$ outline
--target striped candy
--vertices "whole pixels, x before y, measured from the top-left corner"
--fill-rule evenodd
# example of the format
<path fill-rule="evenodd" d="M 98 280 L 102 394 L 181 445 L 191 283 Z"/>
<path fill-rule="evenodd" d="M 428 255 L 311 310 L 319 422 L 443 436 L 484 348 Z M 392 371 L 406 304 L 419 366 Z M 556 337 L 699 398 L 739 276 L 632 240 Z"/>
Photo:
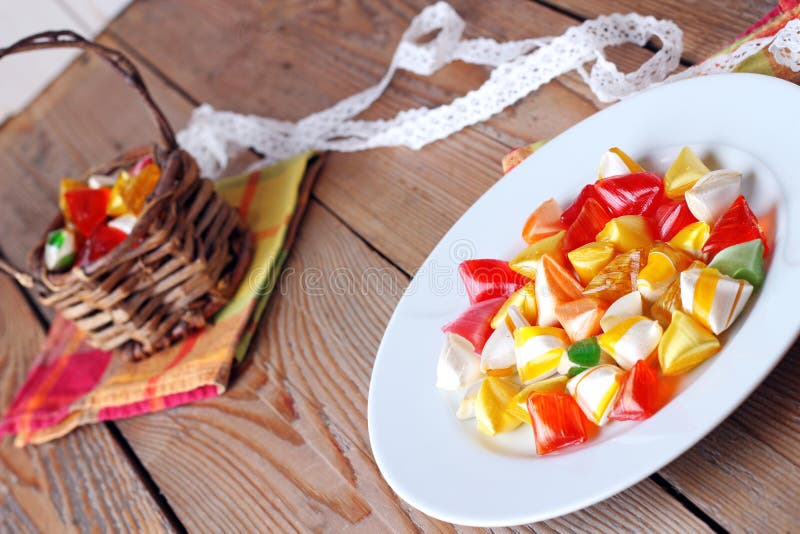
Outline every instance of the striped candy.
<path fill-rule="evenodd" d="M 566 332 L 561 328 L 545 326 L 529 326 L 516 329 L 514 333 L 516 363 L 520 379 L 525 383 L 541 380 L 556 374 L 560 359 L 570 342 Z"/>
<path fill-rule="evenodd" d="M 658 346 L 663 330 L 658 322 L 643 316 L 633 316 L 622 321 L 605 333 L 598 337 L 598 342 L 601 348 L 613 357 L 619 366 L 626 370 L 630 369 L 638 360 L 647 358 Z"/>
<path fill-rule="evenodd" d="M 690 259 L 686 254 L 662 243 L 658 243 L 649 251 L 647 263 L 640 272 L 637 282 L 637 287 L 643 298 L 649 302 L 653 302 L 659 298 L 679 275 L 679 273 L 689 265 Z"/>
<path fill-rule="evenodd" d="M 609 414 L 619 393 L 624 372 L 618 367 L 613 365 L 598 365 L 571 379 L 567 384 L 567 391 L 576 399 L 577 403 L 588 419 L 599 426 L 607 424 Z"/>
<path fill-rule="evenodd" d="M 715 334 L 719 334 L 727 329 L 740 314 L 752 293 L 753 287 L 750 283 L 744 280 L 738 280 L 724 275 L 714 268 L 693 268 L 681 273 L 681 300 L 683 311 L 691 314 L 697 321 Z"/>

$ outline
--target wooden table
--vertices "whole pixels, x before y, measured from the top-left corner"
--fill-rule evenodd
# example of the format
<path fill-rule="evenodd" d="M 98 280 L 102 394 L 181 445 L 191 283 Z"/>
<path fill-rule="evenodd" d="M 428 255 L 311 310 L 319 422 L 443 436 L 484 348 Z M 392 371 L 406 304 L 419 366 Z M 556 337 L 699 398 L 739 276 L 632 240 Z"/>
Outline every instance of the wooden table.
<path fill-rule="evenodd" d="M 371 364 L 386 323 L 411 275 L 446 230 L 500 175 L 499 160 L 511 147 L 554 136 L 601 107 L 574 73 L 549 84 L 496 117 L 417 152 L 402 148 L 329 155 L 287 266 L 294 274 L 311 267 L 327 271 L 342 267 L 353 274 L 377 267 L 396 284 L 397 291 L 377 291 L 375 278 L 352 276 L 353 291 L 304 292 L 300 276 L 286 276 L 271 302 L 250 356 L 223 397 L 137 418 L 82 428 L 53 443 L 16 450 L 6 438 L 0 448 L 0 530 L 120 530 L 261 531 L 318 530 L 401 531 L 468 530 L 431 519 L 398 499 L 381 477 L 371 456 L 365 419 Z M 182 127 L 196 104 L 296 120 L 378 81 L 404 28 L 426 2 L 419 0 L 289 2 L 161 0 L 136 2 L 110 25 L 99 41 L 131 53 L 175 127 Z M 785 531 L 800 528 L 800 444 L 800 351 L 797 344 L 755 394 L 715 431 L 673 463 L 633 487 L 589 509 L 525 528 L 533 530 L 676 531 L 722 530 Z M 0 128 L 0 250 L 19 265 L 42 231 L 56 206 L 58 178 L 114 156 L 119 150 L 154 139 L 154 129 L 130 90 L 97 58 L 81 57 L 22 113 Z M 497 0 L 490 2 L 450 0 L 468 24 L 468 34 L 505 40 L 562 33 L 566 28 L 598 14 L 633 10 L 676 20 L 685 33 L 684 67 L 710 55 L 771 8 L 772 0 L 705 1 L 690 6 L 681 1 Z M 49 319 L 5 277 L 0 277 L 0 401 L 4 410 L 23 379 Z M 455 63 L 427 80 L 401 72 L 367 118 L 387 117 L 404 108 L 442 104 L 478 85 L 487 75 L 484 68 Z M 653 53 L 649 50 L 620 46 L 611 55 L 629 70 Z"/>

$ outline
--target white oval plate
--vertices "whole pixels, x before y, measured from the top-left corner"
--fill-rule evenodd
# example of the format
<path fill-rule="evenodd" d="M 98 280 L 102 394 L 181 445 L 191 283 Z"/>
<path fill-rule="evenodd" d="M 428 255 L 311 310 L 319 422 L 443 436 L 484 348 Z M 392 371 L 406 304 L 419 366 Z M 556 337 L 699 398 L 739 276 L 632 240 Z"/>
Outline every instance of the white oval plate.
<path fill-rule="evenodd" d="M 427 514 L 452 523 L 477 526 L 509 526 L 548 519 L 586 507 L 637 483 L 680 455 L 718 425 L 757 387 L 793 343 L 800 327 L 796 303 L 800 290 L 800 178 L 800 150 L 796 148 L 800 113 L 800 86 L 762 75 L 732 74 L 696 78 L 655 88 L 599 112 L 555 138 L 501 179 L 462 216 L 427 258 L 398 305 L 388 325 L 373 367 L 368 406 L 369 435 L 374 456 L 385 479 L 401 498 Z M 716 164 L 745 172 L 746 195 L 758 217 L 774 208 L 777 228 L 765 283 L 736 325 L 723 339 L 723 350 L 689 375 L 674 399 L 650 419 L 639 423 L 612 423 L 589 443 L 559 455 L 536 457 L 529 425 L 497 438 L 484 437 L 474 429 L 475 421 L 458 421 L 454 414 L 462 393 L 441 392 L 434 387 L 437 358 L 443 339 L 440 328 L 469 305 L 457 275 L 458 262 L 468 258 L 510 258 L 524 246 L 519 233 L 528 215 L 543 200 L 553 197 L 566 207 L 583 185 L 594 180 L 600 155 L 611 146 L 618 146 L 659 173 L 683 145 L 690 145 Z"/>

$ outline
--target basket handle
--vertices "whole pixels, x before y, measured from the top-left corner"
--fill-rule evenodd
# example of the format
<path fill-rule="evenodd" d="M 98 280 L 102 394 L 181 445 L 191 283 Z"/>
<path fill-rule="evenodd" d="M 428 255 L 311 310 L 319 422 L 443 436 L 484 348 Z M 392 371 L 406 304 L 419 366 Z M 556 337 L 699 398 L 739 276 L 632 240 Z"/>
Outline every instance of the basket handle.
<path fill-rule="evenodd" d="M 178 147 L 173 130 L 162 111 L 154 101 L 137 68 L 125 55 L 118 51 L 88 40 L 74 32 L 67 30 L 41 32 L 22 39 L 7 47 L 0 49 L 0 59 L 6 56 L 17 53 L 36 50 L 60 48 L 76 48 L 96 53 L 122 75 L 129 84 L 133 86 L 146 103 L 159 129 L 165 148 L 171 151 Z M 27 288 L 32 288 L 35 284 L 32 276 L 16 268 L 0 257 L 0 271 L 4 272 L 15 278 L 19 284 Z"/>
<path fill-rule="evenodd" d="M 41 32 L 22 39 L 6 48 L 0 49 L 0 59 L 8 55 L 26 51 L 59 48 L 77 48 L 96 53 L 122 75 L 129 84 L 133 86 L 145 101 L 159 129 L 166 148 L 172 150 L 177 148 L 177 144 L 173 130 L 163 113 L 151 96 L 139 72 L 132 62 L 118 50 L 112 49 L 95 42 L 89 41 L 76 33 L 68 30 Z"/>

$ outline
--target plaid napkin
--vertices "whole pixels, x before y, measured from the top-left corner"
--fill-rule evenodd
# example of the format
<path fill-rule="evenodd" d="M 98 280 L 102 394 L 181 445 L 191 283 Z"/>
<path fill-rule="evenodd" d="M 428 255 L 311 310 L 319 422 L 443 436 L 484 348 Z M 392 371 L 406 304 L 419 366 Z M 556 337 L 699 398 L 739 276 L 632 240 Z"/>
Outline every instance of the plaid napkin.
<path fill-rule="evenodd" d="M 751 40 L 775 35 L 779 31 L 790 21 L 794 19 L 800 19 L 800 0 L 780 0 L 776 7 L 737 37 L 735 41 L 715 55 L 730 53 Z M 747 72 L 779 77 L 800 85 L 800 72 L 794 72 L 790 69 L 775 62 L 770 54 L 764 49 L 746 59 L 735 68 L 735 72 Z M 503 174 L 507 173 L 547 142 L 545 140 L 522 146 L 514 149 L 505 155 L 502 160 Z"/>
<path fill-rule="evenodd" d="M 59 316 L 52 323 L 46 339 L 26 379 L 0 423 L 0 435 L 16 433 L 15 446 L 45 442 L 66 434 L 79 425 L 134 416 L 221 394 L 226 390 L 232 365 L 243 358 L 292 242 L 297 225 L 307 202 L 311 186 L 319 166 L 319 160 L 307 153 L 253 173 L 225 178 L 216 182 L 216 190 L 231 204 L 237 206 L 254 234 L 255 245 L 253 262 L 232 300 L 216 315 L 214 324 L 192 335 L 181 342 L 140 362 L 131 362 L 121 353 L 99 350 L 89 346 L 73 323 Z"/>

